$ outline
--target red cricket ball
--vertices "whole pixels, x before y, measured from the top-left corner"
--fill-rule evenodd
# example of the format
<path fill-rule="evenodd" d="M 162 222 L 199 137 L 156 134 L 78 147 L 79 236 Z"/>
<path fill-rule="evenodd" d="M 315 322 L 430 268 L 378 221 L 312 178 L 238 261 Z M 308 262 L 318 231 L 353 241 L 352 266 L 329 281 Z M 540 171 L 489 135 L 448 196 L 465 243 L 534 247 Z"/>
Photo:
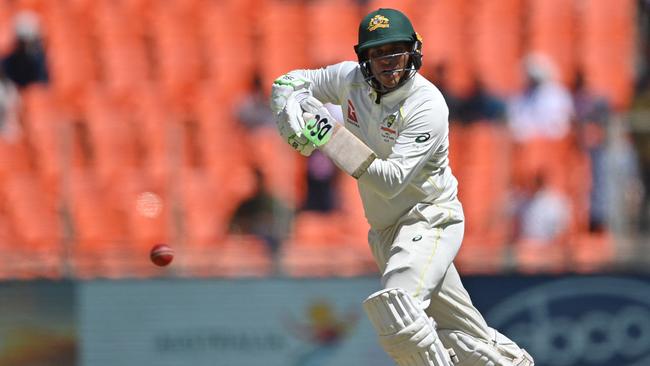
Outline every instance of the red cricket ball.
<path fill-rule="evenodd" d="M 171 263 L 174 257 L 174 250 L 169 246 L 165 244 L 156 244 L 151 250 L 150 255 L 150 259 L 155 265 L 160 266 L 166 266 Z"/>

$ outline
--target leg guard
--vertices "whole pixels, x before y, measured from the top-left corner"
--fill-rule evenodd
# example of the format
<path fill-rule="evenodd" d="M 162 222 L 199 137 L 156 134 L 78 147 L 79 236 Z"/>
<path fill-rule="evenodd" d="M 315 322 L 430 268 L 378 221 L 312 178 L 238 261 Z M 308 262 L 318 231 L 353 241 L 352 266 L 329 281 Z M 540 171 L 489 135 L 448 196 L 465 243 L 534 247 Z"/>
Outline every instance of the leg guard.
<path fill-rule="evenodd" d="M 435 322 L 425 314 L 423 310 L 416 306 L 415 302 L 407 293 L 400 289 L 385 289 L 369 296 L 363 303 L 364 308 L 371 322 L 378 333 L 381 346 L 395 361 L 400 366 L 448 366 L 452 365 L 449 352 L 444 347 L 438 338 L 435 328 Z"/>
<path fill-rule="evenodd" d="M 457 366 L 534 366 L 533 358 L 523 349 L 519 348 L 515 343 L 494 329 L 490 328 L 492 339 L 487 343 L 483 340 L 478 339 L 459 331 L 451 330 L 439 330 L 438 333 L 445 345 L 452 348 L 457 356 L 458 360 Z"/>

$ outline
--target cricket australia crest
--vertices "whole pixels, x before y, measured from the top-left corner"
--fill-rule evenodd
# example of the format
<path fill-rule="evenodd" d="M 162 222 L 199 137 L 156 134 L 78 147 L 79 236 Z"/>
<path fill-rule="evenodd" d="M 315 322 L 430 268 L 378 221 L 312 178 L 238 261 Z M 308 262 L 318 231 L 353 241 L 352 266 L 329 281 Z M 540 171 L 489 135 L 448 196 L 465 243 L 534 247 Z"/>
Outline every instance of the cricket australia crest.
<path fill-rule="evenodd" d="M 384 16 L 380 15 L 375 15 L 370 21 L 368 27 L 368 31 L 373 31 L 379 28 L 390 28 L 389 19 Z"/>
<path fill-rule="evenodd" d="M 389 115 L 385 118 L 383 120 L 380 126 L 380 132 L 383 142 L 394 142 L 398 134 L 396 128 L 394 126 L 399 114 L 399 111 Z"/>

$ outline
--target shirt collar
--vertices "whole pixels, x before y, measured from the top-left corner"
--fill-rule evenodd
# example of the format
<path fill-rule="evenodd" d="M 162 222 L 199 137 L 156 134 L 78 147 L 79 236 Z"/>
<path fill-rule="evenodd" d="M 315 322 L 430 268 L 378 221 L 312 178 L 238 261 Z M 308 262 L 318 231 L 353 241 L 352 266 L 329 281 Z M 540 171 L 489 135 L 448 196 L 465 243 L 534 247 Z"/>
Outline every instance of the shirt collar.
<path fill-rule="evenodd" d="M 413 87 L 414 81 L 417 75 L 417 74 L 410 79 L 405 83 L 395 90 L 391 91 L 390 93 L 386 94 L 381 97 L 381 104 L 383 104 L 390 108 L 391 108 L 402 102 L 410 93 Z M 368 87 L 369 89 L 368 94 L 373 102 L 373 104 L 377 97 L 377 93 L 372 87 Z"/>

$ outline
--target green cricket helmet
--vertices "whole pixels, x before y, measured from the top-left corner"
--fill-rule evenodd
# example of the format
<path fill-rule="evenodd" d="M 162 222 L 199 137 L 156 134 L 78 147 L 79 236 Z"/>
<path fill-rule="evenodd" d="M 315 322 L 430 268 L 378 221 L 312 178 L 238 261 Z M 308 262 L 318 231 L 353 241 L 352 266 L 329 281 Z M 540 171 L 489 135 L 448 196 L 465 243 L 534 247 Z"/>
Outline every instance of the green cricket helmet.
<path fill-rule="evenodd" d="M 381 8 L 370 13 L 364 17 L 359 26 L 358 39 L 358 44 L 354 46 L 362 72 L 367 83 L 376 90 L 381 93 L 387 93 L 399 87 L 414 76 L 422 65 L 422 52 L 421 54 L 422 42 L 421 37 L 416 33 L 408 17 L 398 10 L 385 8 Z M 388 89 L 379 82 L 372 73 L 367 51 L 371 48 L 397 42 L 405 42 L 410 45 L 410 49 L 408 53 L 410 57 L 405 69 L 407 71 L 399 82 L 395 87 Z"/>

